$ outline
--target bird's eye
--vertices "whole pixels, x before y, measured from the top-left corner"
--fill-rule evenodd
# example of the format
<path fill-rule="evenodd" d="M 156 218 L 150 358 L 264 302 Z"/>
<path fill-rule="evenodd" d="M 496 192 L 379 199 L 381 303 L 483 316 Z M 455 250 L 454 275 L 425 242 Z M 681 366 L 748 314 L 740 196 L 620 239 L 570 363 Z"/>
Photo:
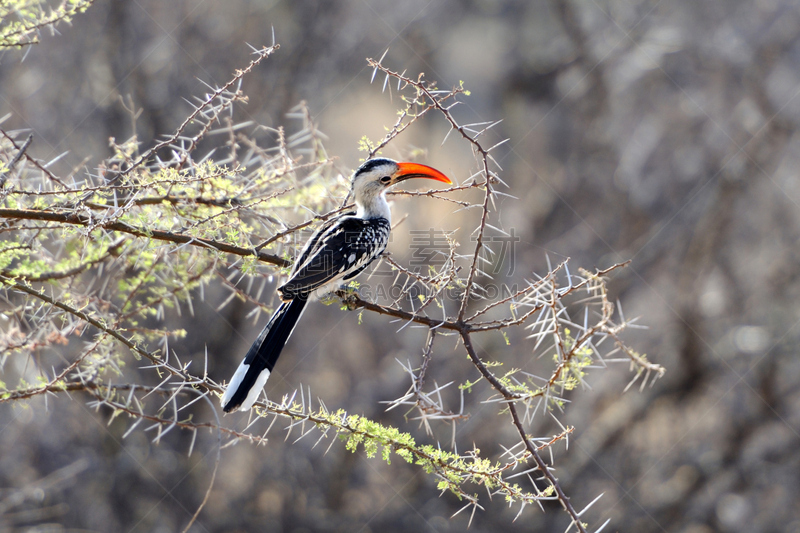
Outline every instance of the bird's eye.
<path fill-rule="evenodd" d="M 384 177 L 380 178 L 380 182 L 384 183 L 388 183 L 391 181 L 391 177 L 389 176 L 382 176 Z"/>

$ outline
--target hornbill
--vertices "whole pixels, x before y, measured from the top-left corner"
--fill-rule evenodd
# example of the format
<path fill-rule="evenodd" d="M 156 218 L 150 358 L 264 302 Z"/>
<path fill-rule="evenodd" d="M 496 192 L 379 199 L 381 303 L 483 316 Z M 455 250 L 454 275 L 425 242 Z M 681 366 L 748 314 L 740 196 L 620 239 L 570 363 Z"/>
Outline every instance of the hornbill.
<path fill-rule="evenodd" d="M 398 162 L 385 158 L 375 158 L 366 161 L 355 172 L 352 179 L 352 193 L 357 211 L 349 212 L 328 221 L 310 238 L 295 262 L 287 282 L 277 289 L 282 302 L 250 348 L 232 378 L 221 399 L 224 411 L 249 410 L 260 394 L 283 348 L 294 329 L 312 293 L 324 294 L 338 288 L 339 282 L 350 280 L 366 268 L 386 248 L 391 227 L 391 212 L 385 197 L 386 190 L 399 182 L 412 178 L 427 178 L 451 184 L 450 178 L 430 167 L 416 163 Z"/>

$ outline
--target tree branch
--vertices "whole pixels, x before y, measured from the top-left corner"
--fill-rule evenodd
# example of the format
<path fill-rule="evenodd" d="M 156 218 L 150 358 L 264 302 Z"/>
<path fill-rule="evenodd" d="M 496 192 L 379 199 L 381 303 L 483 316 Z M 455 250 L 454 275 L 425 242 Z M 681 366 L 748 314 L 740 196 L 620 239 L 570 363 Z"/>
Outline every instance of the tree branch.
<path fill-rule="evenodd" d="M 149 238 L 179 244 L 185 244 L 214 250 L 244 257 L 255 256 L 258 260 L 281 267 L 291 266 L 291 262 L 278 256 L 264 252 L 228 244 L 223 242 L 160 230 L 135 227 L 124 222 L 118 221 L 104 222 L 100 219 L 94 220 L 85 215 L 73 212 L 59 213 L 44 210 L 0 208 L 0 218 L 50 221 L 81 226 L 93 229 L 100 227 L 107 230 L 125 233 L 144 238 Z"/>

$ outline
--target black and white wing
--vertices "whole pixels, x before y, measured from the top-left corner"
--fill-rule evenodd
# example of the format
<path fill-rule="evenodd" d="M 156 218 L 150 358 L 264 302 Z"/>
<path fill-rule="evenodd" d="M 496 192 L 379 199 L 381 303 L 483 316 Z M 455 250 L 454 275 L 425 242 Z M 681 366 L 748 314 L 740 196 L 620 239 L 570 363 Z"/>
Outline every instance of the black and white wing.
<path fill-rule="evenodd" d="M 389 221 L 383 218 L 363 219 L 348 215 L 340 218 L 330 225 L 324 226 L 312 238 L 298 259 L 288 281 L 278 289 L 285 300 L 306 296 L 323 285 L 342 279 L 347 281 L 362 271 L 386 248 L 391 227 Z"/>

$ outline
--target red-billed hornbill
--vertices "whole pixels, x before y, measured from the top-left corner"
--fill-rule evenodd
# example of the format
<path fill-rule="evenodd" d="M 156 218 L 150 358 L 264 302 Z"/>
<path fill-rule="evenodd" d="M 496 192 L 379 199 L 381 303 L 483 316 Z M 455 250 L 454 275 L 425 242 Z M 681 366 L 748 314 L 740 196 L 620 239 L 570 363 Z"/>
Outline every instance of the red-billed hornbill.
<path fill-rule="evenodd" d="M 225 412 L 250 409 L 260 394 L 282 350 L 300 317 L 312 293 L 324 294 L 338 288 L 339 282 L 350 280 L 366 268 L 386 248 L 391 227 L 391 212 L 385 197 L 386 190 L 397 183 L 412 178 L 428 178 L 451 184 L 450 180 L 442 173 L 430 167 L 416 163 L 398 162 L 384 158 L 375 158 L 367 161 L 356 170 L 352 179 L 352 194 L 358 211 L 346 213 L 323 224 L 307 243 L 295 262 L 288 281 L 278 288 L 282 302 L 250 348 L 232 378 L 221 400 Z"/>

